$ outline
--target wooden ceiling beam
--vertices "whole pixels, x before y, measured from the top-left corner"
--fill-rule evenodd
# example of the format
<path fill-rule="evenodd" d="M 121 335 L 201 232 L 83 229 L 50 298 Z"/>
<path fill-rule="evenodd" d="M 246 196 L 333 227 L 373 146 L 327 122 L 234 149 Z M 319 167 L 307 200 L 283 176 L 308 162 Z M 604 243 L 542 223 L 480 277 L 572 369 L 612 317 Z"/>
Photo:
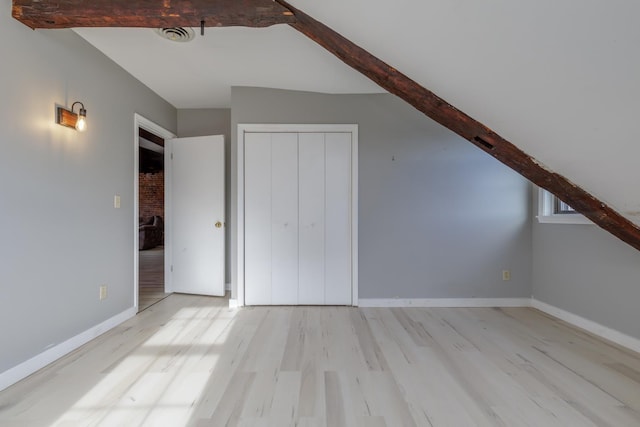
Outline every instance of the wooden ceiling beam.
<path fill-rule="evenodd" d="M 162 147 L 166 146 L 165 145 L 165 141 L 164 138 L 158 136 L 142 128 L 139 128 L 139 137 L 143 138 L 156 144 Z"/>
<path fill-rule="evenodd" d="M 145 28 L 200 27 L 203 20 L 206 27 L 238 26 L 253 27 L 264 27 L 295 22 L 295 18 L 288 9 L 271 0 L 135 0 L 65 0 L 49 1 L 27 0 L 13 0 L 12 15 L 16 19 L 33 29 L 39 28 L 44 29 L 86 27 L 141 27 Z"/>
<path fill-rule="evenodd" d="M 549 191 L 602 228 L 640 251 L 640 228 L 607 205 L 559 174 L 549 170 L 517 147 L 484 125 L 453 106 L 435 94 L 325 25 L 282 0 L 275 0 L 292 11 L 297 20 L 291 26 L 323 47 L 348 65 L 369 78 L 383 88 L 402 99 L 427 116 L 466 139 L 484 151 L 537 185 Z"/>

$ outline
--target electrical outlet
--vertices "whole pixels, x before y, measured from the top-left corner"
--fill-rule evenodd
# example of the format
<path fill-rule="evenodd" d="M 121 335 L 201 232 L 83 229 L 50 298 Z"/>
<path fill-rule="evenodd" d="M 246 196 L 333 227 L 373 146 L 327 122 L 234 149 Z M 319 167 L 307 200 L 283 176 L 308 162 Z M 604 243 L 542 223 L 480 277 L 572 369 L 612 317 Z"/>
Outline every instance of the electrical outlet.
<path fill-rule="evenodd" d="M 99 289 L 99 299 L 102 300 L 106 299 L 107 297 L 107 285 L 101 285 Z"/>
<path fill-rule="evenodd" d="M 503 281 L 509 281 L 511 278 L 511 274 L 509 270 L 503 270 L 502 273 L 502 277 Z"/>

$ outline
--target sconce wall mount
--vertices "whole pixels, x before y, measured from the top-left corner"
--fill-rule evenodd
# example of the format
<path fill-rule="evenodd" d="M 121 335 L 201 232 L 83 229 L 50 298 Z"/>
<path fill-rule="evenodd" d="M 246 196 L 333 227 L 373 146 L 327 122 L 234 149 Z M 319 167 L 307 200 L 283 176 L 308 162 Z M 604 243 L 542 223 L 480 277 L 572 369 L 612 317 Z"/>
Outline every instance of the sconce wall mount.
<path fill-rule="evenodd" d="M 82 102 L 74 102 L 70 110 L 60 106 L 57 106 L 56 111 L 56 123 L 68 127 L 73 128 L 81 132 L 86 131 L 86 110 Z M 74 113 L 74 109 L 77 103 L 80 107 L 78 113 Z"/>

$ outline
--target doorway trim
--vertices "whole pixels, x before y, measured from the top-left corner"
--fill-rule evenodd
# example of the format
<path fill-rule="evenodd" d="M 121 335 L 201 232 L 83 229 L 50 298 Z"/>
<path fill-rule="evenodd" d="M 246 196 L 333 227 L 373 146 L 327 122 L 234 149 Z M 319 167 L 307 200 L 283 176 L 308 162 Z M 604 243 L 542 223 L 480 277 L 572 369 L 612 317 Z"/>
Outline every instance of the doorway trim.
<path fill-rule="evenodd" d="M 133 203 L 134 237 L 133 242 L 134 274 L 133 305 L 137 313 L 139 302 L 139 224 L 139 148 L 140 144 L 139 133 L 139 128 L 142 128 L 152 133 L 165 139 L 171 139 L 177 137 L 173 133 L 152 121 L 135 112 L 134 117 L 134 199 Z M 165 241 L 165 292 L 171 292 L 170 272 L 167 268 L 171 261 L 170 256 L 166 250 L 167 245 Z M 167 201 L 170 194 L 167 194 L 167 179 L 170 178 L 170 164 L 167 164 L 166 159 L 167 155 L 165 149 L 165 216 L 164 221 L 166 225 L 167 210 L 169 205 Z"/>
<path fill-rule="evenodd" d="M 237 226 L 236 238 L 237 242 L 237 266 L 236 301 L 229 301 L 232 306 L 245 306 L 245 268 L 244 257 L 245 253 L 244 236 L 244 142 L 246 133 L 267 132 L 267 133 L 280 132 L 310 133 L 317 132 L 327 133 L 336 132 L 352 133 L 351 174 L 351 236 L 352 260 L 351 264 L 352 294 L 352 306 L 358 306 L 358 124 L 237 124 L 237 210 L 236 214 Z"/>

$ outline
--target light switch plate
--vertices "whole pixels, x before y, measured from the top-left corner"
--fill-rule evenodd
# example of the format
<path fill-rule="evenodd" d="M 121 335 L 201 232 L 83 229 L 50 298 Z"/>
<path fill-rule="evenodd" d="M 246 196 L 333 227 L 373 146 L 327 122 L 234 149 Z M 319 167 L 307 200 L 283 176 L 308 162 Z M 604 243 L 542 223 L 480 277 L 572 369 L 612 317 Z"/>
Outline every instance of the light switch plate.
<path fill-rule="evenodd" d="M 116 209 L 120 209 L 121 205 L 121 199 L 119 195 L 115 195 L 114 198 L 114 208 Z"/>
<path fill-rule="evenodd" d="M 106 299 L 107 297 L 107 285 L 101 285 L 99 288 L 99 299 L 102 300 Z"/>

